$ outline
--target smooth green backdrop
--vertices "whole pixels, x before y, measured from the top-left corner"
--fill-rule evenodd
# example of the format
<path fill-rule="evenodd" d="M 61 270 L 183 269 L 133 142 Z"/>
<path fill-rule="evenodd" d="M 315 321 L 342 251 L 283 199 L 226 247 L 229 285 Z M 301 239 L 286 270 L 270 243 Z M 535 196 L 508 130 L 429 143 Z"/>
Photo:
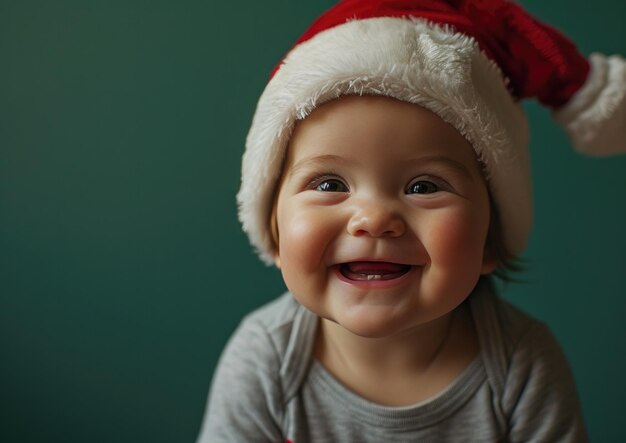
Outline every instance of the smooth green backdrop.
<path fill-rule="evenodd" d="M 212 372 L 225 341 L 244 313 L 278 295 L 284 288 L 277 271 L 264 267 L 253 255 L 237 221 L 234 196 L 238 188 L 240 158 L 251 115 L 269 72 L 303 29 L 333 2 L 280 0 L 232 2 L 143 0 L 57 1 L 3 0 L 0 4 L 0 442 L 192 442 L 197 433 Z M 578 385 L 590 434 L 594 441 L 626 441 L 622 406 L 626 395 L 626 282 L 626 201 L 626 158 L 592 159 L 573 154 L 566 138 L 544 109 L 529 103 L 537 221 L 526 257 L 525 283 L 508 285 L 504 295 L 551 325 L 569 357 Z M 526 8 L 574 38 L 583 52 L 626 53 L 626 4 L 621 0 L 524 0 Z"/>

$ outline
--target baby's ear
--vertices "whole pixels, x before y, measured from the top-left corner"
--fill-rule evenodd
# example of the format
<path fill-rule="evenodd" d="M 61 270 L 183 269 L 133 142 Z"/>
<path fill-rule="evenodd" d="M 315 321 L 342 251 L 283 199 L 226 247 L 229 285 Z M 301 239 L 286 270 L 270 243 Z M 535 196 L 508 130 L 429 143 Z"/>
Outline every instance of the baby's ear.
<path fill-rule="evenodd" d="M 483 264 L 481 268 L 481 275 L 488 275 L 492 273 L 496 270 L 497 266 L 497 261 L 494 259 L 488 259 L 487 261 L 486 257 L 483 261 Z"/>
<path fill-rule="evenodd" d="M 280 257 L 278 247 L 279 242 L 276 209 L 276 205 L 277 203 L 275 199 L 270 219 L 270 229 L 272 244 L 273 251 L 272 252 L 274 262 L 277 268 L 280 269 Z"/>
<path fill-rule="evenodd" d="M 496 270 L 498 263 L 497 255 L 494 250 L 489 239 L 486 243 L 483 254 L 483 259 L 481 269 L 481 275 L 486 275 L 490 274 Z"/>

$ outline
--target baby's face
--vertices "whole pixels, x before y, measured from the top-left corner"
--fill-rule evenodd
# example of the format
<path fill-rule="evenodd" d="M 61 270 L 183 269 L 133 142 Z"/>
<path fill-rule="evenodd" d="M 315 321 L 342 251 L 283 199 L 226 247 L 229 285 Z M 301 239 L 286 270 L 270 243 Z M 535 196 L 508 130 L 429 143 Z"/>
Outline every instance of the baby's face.
<path fill-rule="evenodd" d="M 287 286 L 299 302 L 320 316 L 333 321 L 361 336 L 383 337 L 419 326 L 449 313 L 470 294 L 480 275 L 494 271 L 495 261 L 484 252 L 490 217 L 488 192 L 472 147 L 457 131 L 434 114 L 418 106 L 383 97 L 346 97 L 323 105 L 296 126 L 290 144 L 276 205 L 276 222 L 279 235 L 276 259 Z"/>

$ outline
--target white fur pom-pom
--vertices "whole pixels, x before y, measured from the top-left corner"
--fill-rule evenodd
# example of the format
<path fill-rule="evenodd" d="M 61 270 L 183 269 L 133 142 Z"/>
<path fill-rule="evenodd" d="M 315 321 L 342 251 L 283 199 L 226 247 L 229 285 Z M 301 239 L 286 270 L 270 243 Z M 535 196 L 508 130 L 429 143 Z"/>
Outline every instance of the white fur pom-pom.
<path fill-rule="evenodd" d="M 626 60 L 618 55 L 608 57 L 601 54 L 592 54 L 590 58 L 591 69 L 587 81 L 579 91 L 572 97 L 568 103 L 554 113 L 554 117 L 565 129 L 575 147 L 582 153 L 594 156 L 605 156 L 626 153 Z"/>

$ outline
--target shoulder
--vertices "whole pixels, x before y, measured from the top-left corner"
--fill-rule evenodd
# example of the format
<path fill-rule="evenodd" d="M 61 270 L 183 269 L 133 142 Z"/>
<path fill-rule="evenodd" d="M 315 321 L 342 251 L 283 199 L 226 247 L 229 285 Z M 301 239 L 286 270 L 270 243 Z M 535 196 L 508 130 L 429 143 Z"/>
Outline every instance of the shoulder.
<path fill-rule="evenodd" d="M 241 321 L 231 338 L 229 344 L 234 341 L 239 342 L 243 345 L 249 344 L 249 339 L 260 340 L 266 341 L 267 346 L 276 342 L 276 352 L 281 350 L 280 342 L 284 335 L 288 334 L 296 311 L 298 307 L 296 303 L 289 294 L 283 294 L 282 296 L 258 308 L 245 316 Z"/>
<path fill-rule="evenodd" d="M 280 335 L 288 332 L 301 305 L 295 301 L 290 293 L 286 293 L 249 313 L 242 320 L 238 330 L 256 329 L 260 329 L 269 335 Z"/>
<path fill-rule="evenodd" d="M 537 320 L 497 295 L 491 290 L 482 292 L 472 307 L 477 315 L 476 321 L 486 368 L 499 399 L 498 403 L 507 423 L 510 441 L 562 441 L 575 442 L 587 440 L 573 376 L 566 358 L 559 344 L 546 324 Z"/>
<path fill-rule="evenodd" d="M 233 360 L 240 362 L 244 360 L 254 360 L 258 365 L 276 367 L 282 360 L 295 315 L 298 307 L 287 293 L 277 299 L 257 309 L 244 317 L 230 338 L 220 359 L 221 366 Z"/>
<path fill-rule="evenodd" d="M 488 347 L 498 346 L 503 348 L 507 355 L 511 355 L 526 335 L 534 329 L 548 333 L 547 329 L 544 324 L 504 299 L 497 295 L 491 284 L 487 282 L 481 282 L 472 296 L 471 303 L 472 312 L 479 334 L 483 336 L 488 335 L 493 339 Z"/>
<path fill-rule="evenodd" d="M 283 378 L 290 376 L 288 369 L 292 369 L 296 365 L 310 357 L 309 346 L 313 341 L 316 322 L 315 316 L 296 302 L 290 294 L 286 293 L 275 300 L 261 307 L 244 317 L 239 326 L 233 334 L 223 353 L 221 365 L 232 358 L 239 364 L 243 360 L 254 361 L 252 370 L 257 373 L 265 369 L 275 378 L 279 377 Z"/>
<path fill-rule="evenodd" d="M 316 316 L 299 304 L 289 292 L 252 312 L 245 317 L 233 335 L 231 341 L 250 349 L 256 354 L 266 351 L 267 357 L 272 359 L 280 371 L 281 375 L 285 376 L 286 366 L 293 369 L 294 361 L 309 360 L 317 322 Z"/>
<path fill-rule="evenodd" d="M 228 441 L 237 441 L 251 435 L 264 436 L 269 441 L 276 441 L 280 439 L 286 404 L 304 372 L 303 368 L 308 366 L 309 353 L 306 342 L 311 341 L 316 321 L 314 316 L 294 301 L 290 294 L 285 294 L 274 301 L 256 310 L 244 318 L 231 337 L 221 356 L 214 374 L 201 436 L 219 435 Z"/>
<path fill-rule="evenodd" d="M 496 369 L 505 375 L 512 369 L 511 365 L 516 362 L 516 356 L 521 355 L 559 359 L 564 358 L 561 348 L 547 325 L 543 322 L 538 320 L 506 300 L 498 296 L 490 284 L 482 284 L 472 297 L 471 306 L 472 315 L 475 322 L 482 351 L 491 357 L 491 363 L 500 366 Z"/>

